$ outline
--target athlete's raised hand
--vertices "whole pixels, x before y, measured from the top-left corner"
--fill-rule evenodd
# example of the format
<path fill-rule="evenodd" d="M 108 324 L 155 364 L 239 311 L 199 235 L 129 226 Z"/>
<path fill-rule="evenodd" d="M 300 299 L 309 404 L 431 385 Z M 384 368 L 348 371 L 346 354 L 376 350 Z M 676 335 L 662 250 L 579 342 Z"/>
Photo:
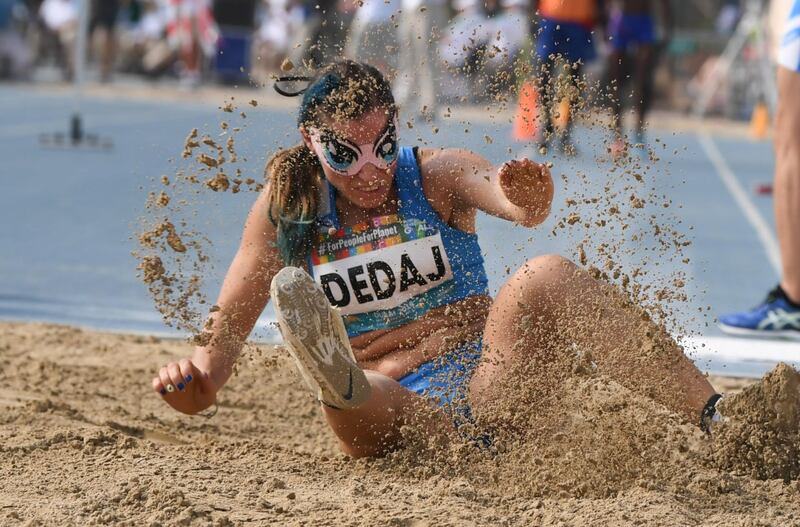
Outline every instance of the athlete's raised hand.
<path fill-rule="evenodd" d="M 533 226 L 542 222 L 550 212 L 554 191 L 553 181 L 548 166 L 526 159 L 508 161 L 501 166 L 498 171 L 498 181 L 501 189 L 509 201 L 524 211 L 524 219 L 520 223 L 526 226 Z"/>
<path fill-rule="evenodd" d="M 207 372 L 200 369 L 189 359 L 183 359 L 179 361 L 171 362 L 161 368 L 158 375 L 152 379 L 153 390 L 175 409 L 186 414 L 195 414 L 210 407 L 216 401 L 216 393 L 218 389 Z"/>

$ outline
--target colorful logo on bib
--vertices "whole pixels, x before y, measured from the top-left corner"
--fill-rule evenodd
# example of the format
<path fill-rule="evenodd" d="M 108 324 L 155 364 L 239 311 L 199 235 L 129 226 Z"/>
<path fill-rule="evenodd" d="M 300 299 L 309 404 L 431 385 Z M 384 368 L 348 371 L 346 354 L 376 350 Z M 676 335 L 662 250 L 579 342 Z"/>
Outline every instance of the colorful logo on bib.
<path fill-rule="evenodd" d="M 420 219 L 405 220 L 395 215 L 374 218 L 371 222 L 342 228 L 334 232 L 321 232 L 311 254 L 311 262 L 315 279 L 322 287 L 331 304 L 339 307 L 344 315 L 356 314 L 394 308 L 406 301 L 452 279 L 452 270 L 439 232 Z"/>

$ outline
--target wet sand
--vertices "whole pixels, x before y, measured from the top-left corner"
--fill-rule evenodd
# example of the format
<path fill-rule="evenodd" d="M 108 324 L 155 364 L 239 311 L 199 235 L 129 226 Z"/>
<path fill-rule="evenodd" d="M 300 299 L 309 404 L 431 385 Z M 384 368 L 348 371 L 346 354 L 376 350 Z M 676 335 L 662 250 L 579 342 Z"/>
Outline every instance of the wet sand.
<path fill-rule="evenodd" d="M 746 476 L 712 473 L 695 466 L 673 467 L 686 474 L 688 485 L 682 489 L 649 475 L 602 498 L 581 498 L 567 491 L 536 496 L 507 484 L 480 486 L 470 474 L 436 473 L 436 469 L 419 470 L 412 455 L 380 460 L 352 460 L 340 454 L 317 409 L 283 352 L 266 347 L 248 349 L 236 375 L 221 394 L 218 414 L 212 418 L 182 416 L 168 408 L 149 390 L 150 377 L 161 364 L 190 350 L 187 343 L 148 337 L 104 334 L 63 326 L 0 322 L 0 483 L 0 521 L 5 525 L 126 523 L 141 525 L 247 524 L 280 525 L 684 525 L 800 525 L 800 486 L 797 481 L 756 481 Z M 717 377 L 712 382 L 731 393 L 752 381 Z M 519 471 L 535 476 L 536 466 L 519 466 Z"/>

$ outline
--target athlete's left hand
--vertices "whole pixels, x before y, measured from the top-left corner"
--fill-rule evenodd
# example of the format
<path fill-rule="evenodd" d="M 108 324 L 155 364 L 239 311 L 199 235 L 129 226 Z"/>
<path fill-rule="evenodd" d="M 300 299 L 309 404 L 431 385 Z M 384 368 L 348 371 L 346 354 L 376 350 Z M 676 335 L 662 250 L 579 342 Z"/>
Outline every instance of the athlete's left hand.
<path fill-rule="evenodd" d="M 498 180 L 501 190 L 510 202 L 521 209 L 521 218 L 517 220 L 520 224 L 530 227 L 540 224 L 549 215 L 554 193 L 554 187 L 552 178 L 548 166 L 526 159 L 508 161 L 502 165 L 498 171 Z"/>

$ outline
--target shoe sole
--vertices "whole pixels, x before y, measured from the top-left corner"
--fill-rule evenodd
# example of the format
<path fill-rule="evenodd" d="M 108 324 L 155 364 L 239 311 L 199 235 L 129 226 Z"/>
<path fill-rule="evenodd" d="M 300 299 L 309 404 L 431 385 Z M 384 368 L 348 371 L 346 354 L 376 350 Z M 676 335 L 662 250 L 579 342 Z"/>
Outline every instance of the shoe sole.
<path fill-rule="evenodd" d="M 321 401 L 330 406 L 349 409 L 357 407 L 366 402 L 370 395 L 370 386 L 363 371 L 355 362 L 339 313 L 331 307 L 325 294 L 306 272 L 296 267 L 285 267 L 273 279 L 269 290 L 274 303 L 280 330 L 289 351 L 294 358 L 306 382 Z"/>
<path fill-rule="evenodd" d="M 726 325 L 719 322 L 718 327 L 725 333 L 734 336 L 752 338 L 758 338 L 776 340 L 783 340 L 800 341 L 800 331 L 796 330 L 754 330 Z"/>

